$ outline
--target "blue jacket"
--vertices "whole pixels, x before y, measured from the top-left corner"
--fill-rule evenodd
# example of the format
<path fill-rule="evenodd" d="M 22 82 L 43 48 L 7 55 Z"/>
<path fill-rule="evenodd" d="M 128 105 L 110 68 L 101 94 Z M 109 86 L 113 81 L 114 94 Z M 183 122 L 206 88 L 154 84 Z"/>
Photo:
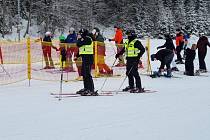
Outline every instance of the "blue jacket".
<path fill-rule="evenodd" d="M 68 43 L 76 43 L 77 41 L 77 36 L 75 32 L 73 34 L 69 34 L 66 39 L 65 42 Z"/>

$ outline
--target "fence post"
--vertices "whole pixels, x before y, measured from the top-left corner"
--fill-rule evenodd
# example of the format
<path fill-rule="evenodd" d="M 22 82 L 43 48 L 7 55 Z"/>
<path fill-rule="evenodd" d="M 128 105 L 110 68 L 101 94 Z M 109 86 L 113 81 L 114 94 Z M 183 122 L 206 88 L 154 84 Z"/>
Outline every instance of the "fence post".
<path fill-rule="evenodd" d="M 3 64 L 3 55 L 2 57 L 1 45 L 0 48 L 0 54 L 1 64 Z"/>
<path fill-rule="evenodd" d="M 98 52 L 97 41 L 94 41 L 94 46 L 95 50 L 94 48 L 95 53 L 94 54 L 94 63 L 95 69 L 94 74 L 95 78 L 99 77 L 98 66 Z"/>
<path fill-rule="evenodd" d="M 27 76 L 29 81 L 29 85 L 30 87 L 31 73 L 31 50 L 30 41 L 30 37 L 27 37 Z"/>
<path fill-rule="evenodd" d="M 147 41 L 146 49 L 147 51 L 147 65 L 148 63 L 147 68 L 147 72 L 148 74 L 152 74 L 151 64 L 150 57 L 150 39 L 148 36 Z"/>

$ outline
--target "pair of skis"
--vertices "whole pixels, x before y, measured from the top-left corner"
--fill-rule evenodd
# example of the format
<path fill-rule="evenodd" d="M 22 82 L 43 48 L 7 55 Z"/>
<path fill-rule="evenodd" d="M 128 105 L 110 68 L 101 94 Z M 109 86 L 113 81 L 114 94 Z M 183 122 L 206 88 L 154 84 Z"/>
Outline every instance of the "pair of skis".
<path fill-rule="evenodd" d="M 117 94 L 142 94 L 155 93 L 158 91 L 154 90 L 144 90 L 144 92 L 142 93 L 134 93 L 119 91 L 103 91 L 97 95 L 96 96 L 113 96 Z M 52 93 L 49 95 L 51 95 L 56 98 L 63 98 L 78 97 L 84 97 L 80 95 L 81 94 L 71 93 L 61 93 L 63 94 L 56 93 Z M 93 96 L 95 95 L 85 95 L 88 96 Z"/>

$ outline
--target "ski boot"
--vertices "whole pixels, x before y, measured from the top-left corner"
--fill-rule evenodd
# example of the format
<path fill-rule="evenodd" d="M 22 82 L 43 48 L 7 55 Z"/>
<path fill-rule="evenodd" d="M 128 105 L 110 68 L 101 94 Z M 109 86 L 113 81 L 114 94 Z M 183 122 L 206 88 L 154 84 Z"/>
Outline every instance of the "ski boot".
<path fill-rule="evenodd" d="M 206 73 L 209 72 L 205 69 L 199 69 L 199 72 L 202 73 Z"/>
<path fill-rule="evenodd" d="M 157 71 L 154 71 L 152 75 L 149 76 L 152 78 L 156 78 L 161 76 L 161 72 Z"/>
<path fill-rule="evenodd" d="M 136 88 L 132 90 L 131 89 L 130 93 L 144 93 L 145 92 L 144 88 Z"/>
<path fill-rule="evenodd" d="M 130 91 L 134 89 L 134 87 L 128 86 L 121 91 L 125 92 Z"/>
<path fill-rule="evenodd" d="M 92 97 L 93 96 L 98 96 L 98 94 L 99 96 L 98 91 L 94 91 L 90 93 Z"/>
<path fill-rule="evenodd" d="M 87 89 L 84 88 L 76 92 L 76 94 L 80 94 L 86 91 Z"/>
<path fill-rule="evenodd" d="M 86 90 L 85 91 L 80 93 L 81 96 L 98 96 L 98 95 L 97 91 L 93 92 L 95 91 Z"/>
<path fill-rule="evenodd" d="M 167 74 L 164 74 L 165 77 L 169 78 L 173 77 L 172 76 L 171 70 L 167 70 Z"/>

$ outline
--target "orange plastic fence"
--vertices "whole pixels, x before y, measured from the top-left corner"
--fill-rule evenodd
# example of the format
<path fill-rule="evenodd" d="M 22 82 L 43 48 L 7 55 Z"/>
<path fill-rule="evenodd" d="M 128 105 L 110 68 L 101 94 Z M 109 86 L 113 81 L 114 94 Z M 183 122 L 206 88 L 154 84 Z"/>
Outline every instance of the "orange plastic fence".
<path fill-rule="evenodd" d="M 19 43 L 13 42 L 5 42 L 1 43 L 0 50 L 1 67 L 0 68 L 0 85 L 10 84 L 28 79 L 42 80 L 49 81 L 60 81 L 60 76 L 63 71 L 63 80 L 66 81 L 77 81 L 79 78 L 81 81 L 81 66 L 82 62 L 80 57 L 77 61 L 74 61 L 74 57 L 78 50 L 77 49 L 76 44 L 60 44 L 59 41 L 54 40 L 52 43 L 41 42 L 41 40 L 30 40 L 30 43 L 27 44 L 26 40 Z M 111 76 L 109 75 L 104 75 L 104 71 L 108 71 L 113 70 L 113 75 L 125 75 L 125 67 L 111 67 L 115 59 L 116 47 L 114 42 L 104 42 L 106 43 L 98 42 L 94 42 L 94 46 L 98 50 L 94 52 L 98 54 L 94 56 L 96 63 L 92 68 L 97 70 L 93 73 L 96 77 L 105 76 Z M 67 56 L 67 60 L 64 64 L 63 70 L 61 72 L 60 49 L 58 49 L 62 47 L 66 47 L 68 55 Z M 48 53 L 46 56 L 45 52 L 46 46 L 50 46 L 48 51 L 50 52 L 51 58 L 49 58 Z M 147 68 L 147 56 L 143 60 L 144 67 Z M 52 67 L 45 69 L 47 65 L 52 66 Z M 144 43 L 144 47 L 149 44 Z M 30 51 L 28 49 L 28 44 L 29 46 Z M 28 53 L 30 52 L 30 56 Z M 48 61 L 47 63 L 46 58 Z M 52 63 L 52 65 L 49 64 Z"/>

